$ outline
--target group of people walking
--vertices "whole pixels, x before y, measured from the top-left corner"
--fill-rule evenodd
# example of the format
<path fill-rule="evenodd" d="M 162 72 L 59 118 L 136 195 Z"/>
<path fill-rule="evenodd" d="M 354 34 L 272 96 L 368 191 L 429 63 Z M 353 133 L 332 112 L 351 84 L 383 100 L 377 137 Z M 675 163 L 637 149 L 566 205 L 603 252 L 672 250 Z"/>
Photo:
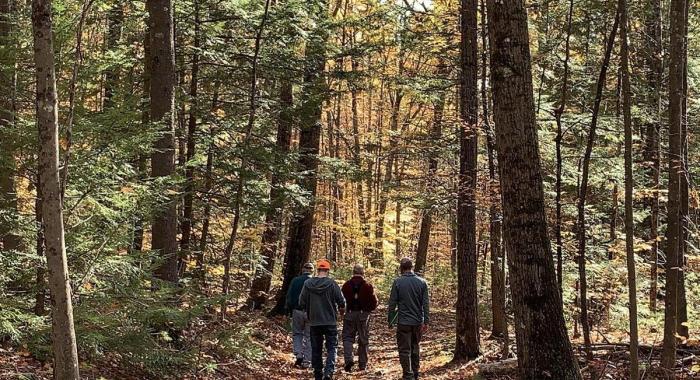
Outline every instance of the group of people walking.
<path fill-rule="evenodd" d="M 286 298 L 287 309 L 291 319 L 295 365 L 300 368 L 312 367 L 315 380 L 331 380 L 335 372 L 338 341 L 337 317 L 343 320 L 342 337 L 345 372 L 352 372 L 355 368 L 353 346 L 358 343 L 357 368 L 362 371 L 367 369 L 369 357 L 370 317 L 379 304 L 373 287 L 365 278 L 364 266 L 354 265 L 352 277 L 340 287 L 330 276 L 331 264 L 328 260 L 318 260 L 313 277 L 314 266 L 311 262 L 304 265 L 301 274 L 292 280 Z M 420 359 L 419 343 L 429 324 L 429 297 L 428 286 L 425 280 L 413 272 L 413 263 L 408 257 L 400 261 L 401 274 L 392 284 L 387 313 L 389 328 L 396 326 L 396 339 L 404 380 L 418 380 Z M 325 366 L 323 359 L 324 345 L 326 354 Z"/>

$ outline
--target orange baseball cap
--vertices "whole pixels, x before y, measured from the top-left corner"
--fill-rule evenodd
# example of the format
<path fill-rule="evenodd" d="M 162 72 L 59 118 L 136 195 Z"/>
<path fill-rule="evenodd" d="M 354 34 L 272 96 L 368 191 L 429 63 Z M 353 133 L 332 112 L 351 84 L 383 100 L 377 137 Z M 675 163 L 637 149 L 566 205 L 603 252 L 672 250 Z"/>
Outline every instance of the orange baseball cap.
<path fill-rule="evenodd" d="M 316 265 L 317 269 L 322 270 L 330 270 L 331 268 L 331 264 L 328 260 L 324 259 L 320 259 L 322 260 L 318 260 Z"/>

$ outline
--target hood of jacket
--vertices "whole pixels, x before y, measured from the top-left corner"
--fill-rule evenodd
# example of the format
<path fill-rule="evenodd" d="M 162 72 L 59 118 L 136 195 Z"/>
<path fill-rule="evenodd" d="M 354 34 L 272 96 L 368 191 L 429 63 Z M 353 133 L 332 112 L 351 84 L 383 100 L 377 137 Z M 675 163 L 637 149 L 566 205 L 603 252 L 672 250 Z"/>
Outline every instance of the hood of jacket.
<path fill-rule="evenodd" d="M 324 292 L 332 286 L 336 282 L 329 277 L 313 277 L 306 281 L 305 285 L 309 291 L 315 294 L 319 294 Z"/>

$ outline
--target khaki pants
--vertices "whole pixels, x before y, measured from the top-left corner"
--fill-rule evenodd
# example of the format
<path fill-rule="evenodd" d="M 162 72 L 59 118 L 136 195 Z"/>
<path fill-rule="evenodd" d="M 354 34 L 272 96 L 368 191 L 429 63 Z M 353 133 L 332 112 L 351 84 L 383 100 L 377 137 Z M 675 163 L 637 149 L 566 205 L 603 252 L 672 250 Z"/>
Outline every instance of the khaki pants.
<path fill-rule="evenodd" d="M 353 348 L 356 338 L 358 343 L 358 363 L 360 369 L 366 369 L 368 361 L 369 339 L 369 321 L 370 313 L 359 311 L 348 311 L 344 317 L 342 338 L 343 338 L 344 359 L 345 364 L 354 363 L 353 356 Z"/>

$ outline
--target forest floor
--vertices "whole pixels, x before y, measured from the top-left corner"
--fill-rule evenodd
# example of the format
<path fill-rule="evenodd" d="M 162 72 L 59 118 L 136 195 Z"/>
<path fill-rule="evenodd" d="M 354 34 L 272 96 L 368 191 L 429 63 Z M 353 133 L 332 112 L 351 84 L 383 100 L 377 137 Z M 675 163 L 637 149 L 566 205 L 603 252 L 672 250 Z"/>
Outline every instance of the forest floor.
<path fill-rule="evenodd" d="M 202 355 L 215 365 L 206 370 L 202 368 L 194 368 L 175 377 L 179 379 L 292 380 L 312 379 L 312 371 L 293 367 L 292 342 L 286 317 L 268 318 L 261 313 L 240 309 L 231 313 L 225 325 L 217 325 L 217 329 L 226 329 L 245 338 L 239 349 L 256 351 L 255 357 L 223 355 L 216 350 L 202 345 Z M 511 333 L 509 360 L 501 362 L 503 342 L 489 339 L 488 331 L 482 330 L 482 356 L 476 360 L 468 363 L 452 363 L 452 348 L 454 344 L 454 312 L 447 308 L 437 308 L 432 311 L 432 324 L 421 345 L 421 377 L 425 379 L 445 380 L 464 379 L 484 379 L 497 380 L 516 379 L 513 337 Z M 372 319 L 370 342 L 370 363 L 367 371 L 346 373 L 342 370 L 343 364 L 342 344 L 339 340 L 335 380 L 394 380 L 402 378 L 395 340 L 395 329 L 388 328 L 384 320 L 385 310 L 380 309 Z M 594 359 L 586 362 L 580 345 L 574 341 L 584 379 L 629 379 L 628 369 L 627 346 L 612 343 L 596 346 Z M 0 379 L 51 379 L 51 363 L 38 361 L 23 347 L 7 349 L 0 346 Z M 83 377 L 87 379 L 161 379 L 165 377 L 148 375 L 134 368 L 124 367 L 115 357 L 105 357 L 100 363 L 81 363 Z M 700 379 L 700 347 L 687 347 L 678 353 L 684 364 L 676 369 L 676 380 Z M 643 379 L 663 379 L 668 377 L 658 372 L 659 348 L 645 346 L 640 352 L 644 375 Z"/>

